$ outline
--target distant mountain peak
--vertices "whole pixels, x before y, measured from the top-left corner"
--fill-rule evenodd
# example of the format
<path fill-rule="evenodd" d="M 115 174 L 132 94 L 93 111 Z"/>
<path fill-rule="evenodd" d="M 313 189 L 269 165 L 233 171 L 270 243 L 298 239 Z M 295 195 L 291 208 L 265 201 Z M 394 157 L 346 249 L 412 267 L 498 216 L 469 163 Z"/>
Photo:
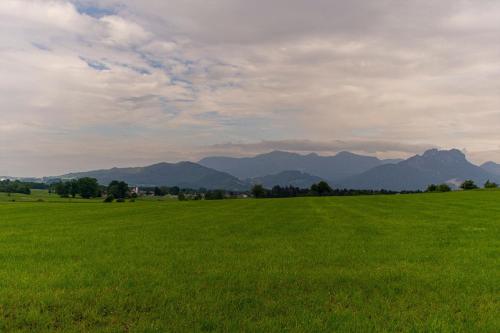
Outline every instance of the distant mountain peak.
<path fill-rule="evenodd" d="M 201 165 L 221 171 L 226 172 L 241 179 L 255 178 L 270 175 L 275 175 L 281 172 L 289 170 L 299 170 L 332 182 L 337 182 L 341 180 L 368 170 L 376 166 L 387 164 L 387 162 L 381 160 L 376 157 L 359 155 L 348 152 L 341 152 L 334 156 L 323 156 L 315 153 L 305 154 L 277 150 L 252 157 L 239 158 L 223 157 L 208 157 L 198 161 Z"/>
<path fill-rule="evenodd" d="M 264 153 L 257 156 L 259 156 L 279 157 L 282 156 L 289 156 L 298 155 L 298 154 L 290 152 L 278 150 L 273 150 L 273 151 L 266 153 Z"/>
<path fill-rule="evenodd" d="M 159 167 L 169 165 L 169 163 L 165 162 L 157 162 L 159 163 L 155 163 L 151 165 L 149 166 L 151 167 Z M 116 167 L 115 167 L 112 169 L 120 169 Z"/>
<path fill-rule="evenodd" d="M 346 151 L 342 151 L 340 152 L 339 152 L 335 155 L 338 156 L 356 156 L 356 154 Z"/>
<path fill-rule="evenodd" d="M 364 173 L 354 177 L 345 182 L 344 186 L 348 187 L 370 189 L 410 190 L 423 189 L 430 184 L 436 184 L 448 182 L 453 179 L 454 185 L 468 179 L 472 179 L 478 184 L 483 184 L 488 178 L 497 180 L 492 171 L 481 168 L 469 162 L 464 153 L 457 149 L 445 150 L 431 149 L 420 155 L 416 155 L 395 165 L 386 165 L 372 169 Z"/>
<path fill-rule="evenodd" d="M 435 149 L 430 149 L 424 152 L 423 157 L 429 157 L 436 156 L 439 152 L 439 150 L 434 148 Z"/>
<path fill-rule="evenodd" d="M 484 163 L 480 166 L 482 167 L 493 166 L 500 166 L 500 164 L 496 164 L 498 163 L 491 161 L 489 161 Z"/>
<path fill-rule="evenodd" d="M 348 151 L 344 150 L 339 152 L 338 151 L 337 155 L 354 155 L 359 156 L 358 154 Z"/>
<path fill-rule="evenodd" d="M 235 177 L 223 172 L 218 171 L 189 161 L 174 163 L 176 164 L 164 162 L 142 167 L 122 168 L 115 168 L 104 170 L 97 170 L 86 172 L 73 173 L 57 177 L 62 179 L 69 178 L 76 178 L 89 177 L 96 178 L 100 184 L 106 185 L 115 180 L 123 180 L 131 185 L 142 186 L 178 186 L 184 188 L 193 188 L 222 189 L 239 191 L 248 189 L 248 185 Z"/>
<path fill-rule="evenodd" d="M 500 164 L 490 161 L 481 165 L 481 168 L 486 171 L 495 175 L 500 176 Z"/>
<path fill-rule="evenodd" d="M 192 166 L 200 166 L 199 164 L 189 161 L 182 161 L 177 163 L 178 165 L 189 166 L 187 165 Z M 167 164 L 166 162 L 165 164 Z"/>
<path fill-rule="evenodd" d="M 296 170 L 286 170 L 279 173 L 262 177 L 258 177 L 247 180 L 253 184 L 260 184 L 266 187 L 271 188 L 276 185 L 283 186 L 292 186 L 302 188 L 309 188 L 313 184 L 318 182 L 322 180 L 321 178 Z"/>
<path fill-rule="evenodd" d="M 439 150 L 435 148 L 434 149 L 430 149 L 425 152 L 422 156 L 425 158 L 429 158 L 439 156 L 448 156 L 457 158 L 461 159 L 465 159 L 466 158 L 465 154 L 461 151 L 457 149 L 443 150 Z"/>

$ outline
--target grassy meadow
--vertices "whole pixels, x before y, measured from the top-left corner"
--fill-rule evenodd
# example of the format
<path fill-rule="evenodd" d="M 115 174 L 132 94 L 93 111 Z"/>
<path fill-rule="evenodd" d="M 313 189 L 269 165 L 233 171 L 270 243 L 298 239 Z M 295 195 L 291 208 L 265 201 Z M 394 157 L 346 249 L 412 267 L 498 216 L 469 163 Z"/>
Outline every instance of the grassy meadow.
<path fill-rule="evenodd" d="M 64 199 L 36 190 L 32 196 L 0 195 L 0 332 L 23 331 L 46 332 L 204 332 L 215 331 L 238 332 L 500 332 L 500 191 L 479 191 L 412 195 L 177 202 L 154 200 L 106 204 L 96 200 Z"/>

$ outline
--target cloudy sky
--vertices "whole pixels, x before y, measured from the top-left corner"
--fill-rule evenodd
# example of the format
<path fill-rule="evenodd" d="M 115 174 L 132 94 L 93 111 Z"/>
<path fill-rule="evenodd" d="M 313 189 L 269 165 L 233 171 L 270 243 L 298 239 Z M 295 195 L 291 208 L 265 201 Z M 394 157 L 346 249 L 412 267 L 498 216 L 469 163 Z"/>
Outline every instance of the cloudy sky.
<path fill-rule="evenodd" d="M 162 161 L 193 160 L 211 154 L 246 155 L 278 149 L 302 152 L 315 151 L 325 155 L 345 150 L 384 157 L 407 157 L 431 147 L 464 149 L 473 161 L 500 160 L 500 2 L 496 0 L 379 0 L 209 0 L 0 0 L 0 175 L 36 176 L 105 167 L 139 165 Z"/>

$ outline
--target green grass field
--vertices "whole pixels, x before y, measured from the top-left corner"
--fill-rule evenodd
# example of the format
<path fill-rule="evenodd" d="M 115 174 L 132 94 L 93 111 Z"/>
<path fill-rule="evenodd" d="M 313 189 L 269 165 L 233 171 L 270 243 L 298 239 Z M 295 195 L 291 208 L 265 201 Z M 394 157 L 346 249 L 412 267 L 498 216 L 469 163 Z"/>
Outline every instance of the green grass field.
<path fill-rule="evenodd" d="M 143 201 L 107 204 L 95 201 L 61 199 L 37 191 L 30 197 L 15 196 L 16 202 L 0 194 L 0 331 L 67 332 L 201 332 L 205 331 L 248 332 L 500 332 L 500 191 L 474 191 L 456 193 L 386 196 L 172 202 Z"/>

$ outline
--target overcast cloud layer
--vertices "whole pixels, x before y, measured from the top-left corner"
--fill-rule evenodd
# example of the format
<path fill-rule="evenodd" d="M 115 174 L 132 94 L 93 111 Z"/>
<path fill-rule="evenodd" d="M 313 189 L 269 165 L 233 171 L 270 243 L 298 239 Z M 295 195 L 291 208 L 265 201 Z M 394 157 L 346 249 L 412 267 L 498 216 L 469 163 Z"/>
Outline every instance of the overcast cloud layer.
<path fill-rule="evenodd" d="M 51 175 L 76 170 L 198 158 L 211 153 L 242 155 L 278 149 L 327 153 L 346 150 L 386 157 L 406 157 L 431 147 L 464 149 L 475 162 L 500 159 L 500 2 L 493 0 L 416 0 L 412 1 L 262 0 L 108 0 L 90 1 L 0 0 L 0 175 Z"/>

